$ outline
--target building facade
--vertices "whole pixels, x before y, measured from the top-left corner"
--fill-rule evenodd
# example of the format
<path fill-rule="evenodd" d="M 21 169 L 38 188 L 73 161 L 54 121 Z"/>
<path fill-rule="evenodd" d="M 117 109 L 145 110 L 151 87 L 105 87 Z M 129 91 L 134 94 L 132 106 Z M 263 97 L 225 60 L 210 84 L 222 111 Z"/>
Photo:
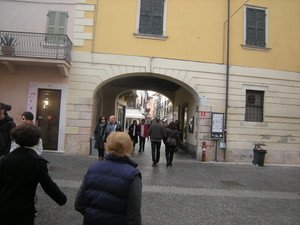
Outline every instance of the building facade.
<path fill-rule="evenodd" d="M 198 0 L 185 1 L 177 0 L 98 0 L 33 1 L 0 1 L 1 28 L 5 31 L 30 32 L 52 32 L 48 18 L 68 25 L 64 31 L 73 44 L 71 62 L 49 67 L 46 71 L 43 63 L 38 62 L 38 66 L 29 66 L 18 62 L 19 68 L 7 62 L 16 62 L 17 56 L 1 56 L 1 86 L 0 91 L 3 101 L 13 105 L 12 115 L 17 118 L 32 100 L 36 106 L 43 105 L 47 95 L 42 99 L 42 103 L 30 98 L 31 89 L 35 89 L 37 96 L 46 87 L 63 90 L 60 100 L 61 109 L 58 134 L 61 138 L 57 150 L 72 154 L 87 154 L 89 150 L 89 138 L 95 125 L 97 117 L 101 114 L 109 115 L 121 113 L 124 108 L 118 105 L 119 97 L 125 92 L 132 89 L 157 91 L 169 98 L 173 105 L 174 117 L 180 120 L 183 133 L 182 147 L 200 160 L 202 141 L 209 143 L 206 159 L 214 160 L 217 152 L 217 161 L 252 162 L 254 143 L 264 143 L 268 151 L 265 163 L 300 164 L 300 129 L 299 125 L 300 97 L 300 42 L 300 2 L 296 0 L 289 1 L 279 0 L 270 1 L 264 0 L 222 0 L 218 1 Z M 31 17 L 18 14 L 18 7 L 24 7 L 31 9 L 43 6 L 44 13 L 37 15 L 32 13 Z M 215 130 L 214 123 L 219 122 L 219 137 L 213 140 L 211 135 Z M 16 87 L 21 88 L 22 92 L 16 92 L 8 97 L 6 93 Z M 53 47 L 51 40 L 46 40 L 43 46 Z M 61 32 L 59 24 L 54 23 L 54 30 Z M 221 115 L 218 121 L 211 120 L 216 114 Z M 60 48 L 60 39 L 53 45 Z M 220 141 L 226 144 L 220 148 Z M 5 6 L 11 6 L 10 10 L 6 10 Z M 22 83 L 19 77 L 26 78 Z M 7 12 L 15 14 L 13 18 Z M 19 23 L 20 19 L 26 26 Z"/>

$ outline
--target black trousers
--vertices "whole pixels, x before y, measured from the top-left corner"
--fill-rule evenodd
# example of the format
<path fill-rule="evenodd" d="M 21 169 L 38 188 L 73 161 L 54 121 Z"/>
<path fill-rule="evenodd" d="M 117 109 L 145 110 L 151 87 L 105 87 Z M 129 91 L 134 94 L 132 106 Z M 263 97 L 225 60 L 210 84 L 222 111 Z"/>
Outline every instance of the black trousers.
<path fill-rule="evenodd" d="M 172 163 L 174 154 L 175 151 L 177 146 L 175 145 L 166 145 L 165 153 L 166 159 L 168 164 Z"/>
<path fill-rule="evenodd" d="M 140 150 L 144 150 L 145 146 L 145 139 L 147 138 L 140 136 L 139 137 L 139 148 Z"/>
<path fill-rule="evenodd" d="M 155 164 L 159 162 L 160 156 L 161 141 L 151 141 L 152 157 L 153 164 L 154 162 Z"/>

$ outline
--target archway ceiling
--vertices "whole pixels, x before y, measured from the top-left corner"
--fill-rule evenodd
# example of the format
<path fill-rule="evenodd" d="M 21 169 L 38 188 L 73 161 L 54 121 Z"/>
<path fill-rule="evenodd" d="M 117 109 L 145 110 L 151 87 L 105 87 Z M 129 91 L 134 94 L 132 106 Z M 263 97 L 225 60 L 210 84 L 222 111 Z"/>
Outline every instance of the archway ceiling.
<path fill-rule="evenodd" d="M 160 93 L 167 92 L 176 92 L 181 86 L 177 84 L 170 81 L 150 76 L 137 76 L 133 77 L 128 77 L 120 78 L 110 82 L 109 85 L 113 87 L 123 87 L 131 89 L 144 90 L 150 90 L 155 91 Z"/>

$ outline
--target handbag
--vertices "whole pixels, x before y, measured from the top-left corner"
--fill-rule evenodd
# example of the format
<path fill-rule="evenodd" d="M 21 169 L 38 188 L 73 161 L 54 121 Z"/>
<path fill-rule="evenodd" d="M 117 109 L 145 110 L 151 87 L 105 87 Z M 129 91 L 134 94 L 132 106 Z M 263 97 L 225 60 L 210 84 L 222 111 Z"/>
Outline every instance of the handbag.
<path fill-rule="evenodd" d="M 170 140 L 170 139 L 169 135 L 168 137 L 163 139 L 164 144 L 169 144 Z"/>

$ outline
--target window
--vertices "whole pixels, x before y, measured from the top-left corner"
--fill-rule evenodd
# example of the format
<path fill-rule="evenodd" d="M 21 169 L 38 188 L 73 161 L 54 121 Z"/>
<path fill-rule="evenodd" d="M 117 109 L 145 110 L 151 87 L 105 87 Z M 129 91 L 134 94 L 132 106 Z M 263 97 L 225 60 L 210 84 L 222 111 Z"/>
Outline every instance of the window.
<path fill-rule="evenodd" d="M 161 37 L 163 38 L 164 33 L 165 21 L 165 9 L 166 5 L 165 0 L 140 0 L 140 5 L 137 32 L 136 36 L 140 37 L 144 36 Z"/>
<path fill-rule="evenodd" d="M 245 39 L 246 37 L 245 44 L 247 46 L 251 46 L 262 48 L 266 48 L 266 9 L 250 7 L 246 7 L 246 18 L 245 20 L 246 24 L 246 28 L 245 33 L 246 31 Z"/>
<path fill-rule="evenodd" d="M 66 31 L 68 14 L 67 12 L 55 11 L 49 11 L 47 15 L 48 16 L 47 29 L 47 33 L 52 34 L 66 34 Z"/>
<path fill-rule="evenodd" d="M 49 11 L 47 15 L 48 16 L 47 27 L 47 31 L 46 29 L 47 34 L 54 34 L 52 35 L 47 35 L 46 39 L 45 39 L 47 47 L 48 46 L 55 46 L 53 47 L 61 46 L 65 46 L 65 37 L 67 25 L 68 12 L 56 11 Z"/>
<path fill-rule="evenodd" d="M 246 104 L 245 121 L 258 122 L 263 122 L 263 118 L 264 100 L 264 91 L 250 90 L 246 90 Z"/>

